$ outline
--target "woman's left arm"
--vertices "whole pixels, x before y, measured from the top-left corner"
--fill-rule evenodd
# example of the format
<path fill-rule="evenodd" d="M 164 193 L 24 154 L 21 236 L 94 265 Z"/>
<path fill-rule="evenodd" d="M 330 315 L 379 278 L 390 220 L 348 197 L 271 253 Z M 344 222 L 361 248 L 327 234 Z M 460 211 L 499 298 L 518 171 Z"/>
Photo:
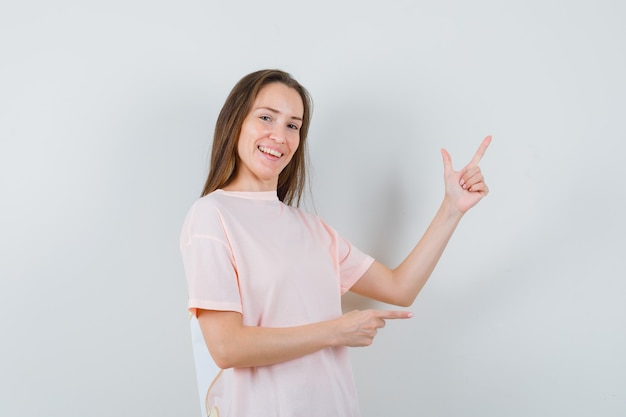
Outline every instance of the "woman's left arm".
<path fill-rule="evenodd" d="M 411 305 L 429 278 L 441 256 L 450 238 L 464 214 L 481 200 L 489 192 L 478 164 L 492 140 L 488 135 L 483 141 L 469 164 L 459 171 L 454 171 L 450 155 L 442 148 L 444 171 L 445 195 L 442 204 L 423 236 L 402 263 L 394 269 L 388 268 L 376 260 L 350 290 L 356 293 L 386 303 L 402 306 L 407 306 Z"/>

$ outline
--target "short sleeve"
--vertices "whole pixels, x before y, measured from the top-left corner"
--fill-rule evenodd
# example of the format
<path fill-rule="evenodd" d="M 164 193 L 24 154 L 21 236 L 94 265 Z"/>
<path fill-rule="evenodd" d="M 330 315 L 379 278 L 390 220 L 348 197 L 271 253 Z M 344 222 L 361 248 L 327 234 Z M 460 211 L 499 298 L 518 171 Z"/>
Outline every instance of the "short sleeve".
<path fill-rule="evenodd" d="M 341 294 L 345 294 L 363 275 L 372 264 L 374 262 L 374 258 L 366 254 L 353 245 L 346 239 L 345 239 L 334 229 L 322 221 L 324 227 L 330 234 L 334 244 L 335 254 L 339 272 Z"/>
<path fill-rule="evenodd" d="M 213 211 L 203 212 L 194 206 L 187 217 L 182 231 L 180 246 L 189 292 L 188 308 L 192 314 L 196 315 L 198 309 L 242 312 L 242 308 L 238 285 L 236 265 L 231 251 L 220 225 L 220 217 Z"/>

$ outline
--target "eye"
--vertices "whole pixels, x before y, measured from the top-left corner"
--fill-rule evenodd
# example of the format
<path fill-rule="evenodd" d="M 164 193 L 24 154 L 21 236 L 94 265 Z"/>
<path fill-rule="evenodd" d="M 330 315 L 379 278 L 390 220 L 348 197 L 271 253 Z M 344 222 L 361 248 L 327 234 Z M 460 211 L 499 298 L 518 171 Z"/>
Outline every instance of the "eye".
<path fill-rule="evenodd" d="M 294 130 L 299 130 L 299 126 L 295 124 L 290 124 L 289 123 L 288 128 Z"/>
<path fill-rule="evenodd" d="M 271 117 L 267 115 L 263 115 L 258 118 L 260 119 L 267 122 L 271 121 Z"/>

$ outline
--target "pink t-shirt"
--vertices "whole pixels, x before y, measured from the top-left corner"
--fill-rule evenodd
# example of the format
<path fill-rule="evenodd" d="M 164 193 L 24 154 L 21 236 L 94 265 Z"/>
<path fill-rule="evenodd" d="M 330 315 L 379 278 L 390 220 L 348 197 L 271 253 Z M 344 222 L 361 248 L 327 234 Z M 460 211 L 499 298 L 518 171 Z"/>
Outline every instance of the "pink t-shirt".
<path fill-rule="evenodd" d="M 230 192 L 218 190 L 197 201 L 188 212 L 181 235 L 181 248 L 189 289 L 189 308 L 192 313 L 199 309 L 242 312 L 244 326 L 288 327 L 335 319 L 342 314 L 340 297 L 357 281 L 372 263 L 373 259 L 352 246 L 319 218 L 278 201 L 276 192 Z M 347 347 L 325 349 L 297 359 L 269 366 L 229 369 L 222 371 L 211 388 L 209 409 L 217 406 L 221 417 L 267 416 L 304 417 L 316 415 L 340 417 L 359 416 L 358 402 Z"/>

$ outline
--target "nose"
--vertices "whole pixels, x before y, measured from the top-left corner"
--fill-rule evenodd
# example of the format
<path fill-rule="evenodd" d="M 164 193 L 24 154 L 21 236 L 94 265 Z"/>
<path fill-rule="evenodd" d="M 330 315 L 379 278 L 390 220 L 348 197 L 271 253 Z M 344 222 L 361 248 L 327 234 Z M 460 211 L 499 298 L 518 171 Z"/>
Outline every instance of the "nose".
<path fill-rule="evenodd" d="M 271 129 L 270 134 L 270 138 L 277 143 L 281 143 L 281 144 L 285 142 L 285 133 L 280 127 L 276 126 Z"/>

